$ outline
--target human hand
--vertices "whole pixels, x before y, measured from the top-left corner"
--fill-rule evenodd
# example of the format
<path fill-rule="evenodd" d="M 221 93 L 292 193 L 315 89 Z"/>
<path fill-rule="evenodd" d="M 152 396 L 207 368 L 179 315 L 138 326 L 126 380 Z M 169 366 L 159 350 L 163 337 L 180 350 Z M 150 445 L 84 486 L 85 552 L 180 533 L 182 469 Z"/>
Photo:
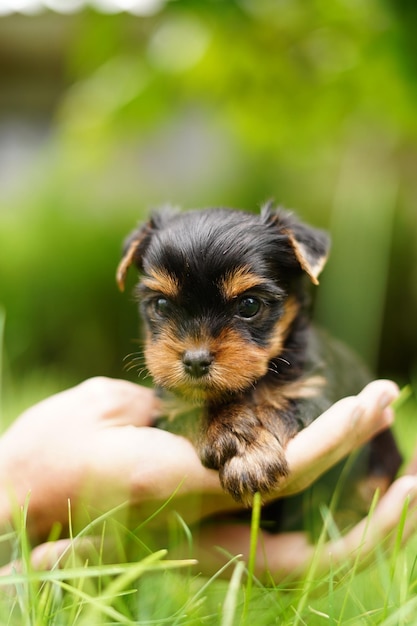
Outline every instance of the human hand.
<path fill-rule="evenodd" d="M 28 409 L 13 423 L 0 440 L 0 522 L 9 520 L 13 507 L 21 507 L 29 496 L 27 527 L 33 539 L 46 537 L 55 522 L 67 526 L 70 501 L 74 521 L 82 510 L 89 509 L 88 514 L 94 516 L 126 502 L 139 507 L 149 501 L 168 498 L 190 472 L 192 477 L 182 491 L 192 490 L 196 485 L 202 491 L 218 483 L 215 472 L 209 472 L 202 467 L 191 444 L 184 438 L 150 427 L 159 410 L 159 402 L 152 390 L 124 381 L 98 377 L 86 381 L 75 387 L 50 397 Z"/>
<path fill-rule="evenodd" d="M 288 478 L 280 491 L 281 496 L 291 495 L 300 492 L 313 483 L 320 476 L 349 454 L 370 440 L 378 433 L 390 427 L 394 420 L 394 412 L 391 405 L 400 393 L 396 384 L 388 380 L 376 380 L 369 384 L 356 396 L 344 398 L 333 405 L 307 428 L 303 430 L 288 444 L 286 453 L 290 471 Z"/>
<path fill-rule="evenodd" d="M 88 506 L 90 515 L 98 514 L 128 501 L 142 517 L 176 492 L 172 505 L 190 523 L 213 513 L 238 508 L 237 504 L 220 489 L 217 473 L 202 466 L 191 443 L 184 438 L 150 427 L 159 407 L 157 399 L 151 390 L 123 381 L 95 377 L 78 386 L 51 397 L 23 413 L 0 440 L 0 482 L 3 486 L 0 501 L 0 519 L 5 517 L 7 493 L 12 493 L 17 503 L 22 504 L 30 491 L 28 525 L 34 536 L 46 536 L 55 521 L 65 525 L 68 519 L 68 500 L 70 500 L 73 514 Z M 303 490 L 319 476 L 351 451 L 391 424 L 394 415 L 388 405 L 397 395 L 397 387 L 389 381 L 375 381 L 366 387 L 358 396 L 344 399 L 334 405 L 288 444 L 287 452 L 290 474 L 270 497 L 278 497 Z"/>
<path fill-rule="evenodd" d="M 46 536 L 55 521 L 65 525 L 68 518 L 68 499 L 72 502 L 72 514 L 89 506 L 89 514 L 98 514 L 126 501 L 143 517 L 175 493 L 171 506 L 180 512 L 186 522 L 190 523 L 208 515 L 237 508 L 237 504 L 221 490 L 216 472 L 202 466 L 192 445 L 185 439 L 164 431 L 149 427 L 158 411 L 158 401 L 152 391 L 127 382 L 100 378 L 93 379 L 44 401 L 22 414 L 0 440 L 0 520 L 9 517 L 8 494 L 12 493 L 17 503 L 22 504 L 30 490 L 28 528 L 38 537 Z M 279 497 L 303 490 L 319 476 L 351 451 L 391 424 L 394 415 L 389 406 L 399 392 L 391 381 L 374 381 L 357 396 L 340 400 L 288 444 L 287 456 L 291 472 L 271 497 Z M 295 546 L 306 545 L 306 538 L 295 535 L 290 537 L 280 536 L 282 556 Z M 245 552 L 247 532 L 243 529 L 233 534 L 233 545 L 238 541 L 237 551 Z M 216 543 L 227 543 L 231 532 L 220 525 L 216 527 Z M 310 553 L 307 549 L 295 551 L 301 559 L 307 560 Z M 208 541 L 207 531 L 201 538 L 201 546 Z M 201 506 L 194 506 L 198 497 Z M 164 515 L 158 516 L 163 524 Z"/>

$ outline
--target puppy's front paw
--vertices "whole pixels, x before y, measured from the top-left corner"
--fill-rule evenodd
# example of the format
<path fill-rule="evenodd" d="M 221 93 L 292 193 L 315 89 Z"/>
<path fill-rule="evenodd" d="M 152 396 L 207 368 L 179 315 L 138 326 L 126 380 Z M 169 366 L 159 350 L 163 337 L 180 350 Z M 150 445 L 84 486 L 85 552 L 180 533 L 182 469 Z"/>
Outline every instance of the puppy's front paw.
<path fill-rule="evenodd" d="M 221 412 L 217 412 L 206 423 L 206 427 L 200 439 L 198 450 L 202 463 L 207 467 L 218 470 L 221 483 L 224 489 L 232 495 L 235 500 L 250 505 L 256 492 L 266 496 L 289 471 L 284 448 L 289 438 L 289 430 L 286 424 L 277 418 L 275 411 L 266 407 L 251 407 L 241 404 L 227 407 Z"/>
<path fill-rule="evenodd" d="M 219 475 L 222 486 L 235 500 L 248 506 L 252 504 L 254 494 L 258 492 L 263 496 L 267 495 L 280 481 L 290 473 L 283 449 L 277 440 L 268 431 L 262 431 L 258 440 L 247 446 L 244 454 L 231 457 L 219 468 Z"/>
<path fill-rule="evenodd" d="M 207 432 L 204 437 L 200 440 L 198 448 L 199 456 L 202 463 L 206 468 L 219 470 L 231 458 L 238 454 L 243 454 L 246 447 L 239 437 L 235 433 L 231 432 L 224 428 L 216 428 Z"/>

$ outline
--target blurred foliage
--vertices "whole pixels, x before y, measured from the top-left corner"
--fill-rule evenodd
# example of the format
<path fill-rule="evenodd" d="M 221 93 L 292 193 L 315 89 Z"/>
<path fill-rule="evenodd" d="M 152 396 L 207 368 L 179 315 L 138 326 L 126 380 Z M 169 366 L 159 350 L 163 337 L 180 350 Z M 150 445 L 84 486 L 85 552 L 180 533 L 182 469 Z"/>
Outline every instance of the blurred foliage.
<path fill-rule="evenodd" d="M 417 180 L 415 173 L 417 150 L 417 68 L 415 34 L 417 19 L 413 4 L 404 0 L 325 1 L 277 0 L 179 0 L 170 2 L 155 16 L 140 19 L 126 14 L 103 15 L 90 11 L 62 19 L 67 30 L 64 53 L 66 82 L 48 128 L 48 136 L 28 171 L 24 171 L 12 193 L 0 195 L 0 302 L 7 314 L 5 337 L 6 367 L 13 378 L 43 368 L 65 375 L 70 381 L 97 374 L 123 376 L 123 356 L 138 349 L 135 305 L 117 293 L 113 279 L 123 237 L 155 205 L 168 201 L 186 207 L 228 205 L 255 210 L 269 196 L 294 209 L 307 221 L 331 229 L 334 243 L 330 264 L 322 279 L 316 311 L 320 321 L 354 346 L 379 373 L 406 380 L 416 363 L 417 271 Z M 35 31 L 40 17 L 22 18 L 29 21 Z"/>

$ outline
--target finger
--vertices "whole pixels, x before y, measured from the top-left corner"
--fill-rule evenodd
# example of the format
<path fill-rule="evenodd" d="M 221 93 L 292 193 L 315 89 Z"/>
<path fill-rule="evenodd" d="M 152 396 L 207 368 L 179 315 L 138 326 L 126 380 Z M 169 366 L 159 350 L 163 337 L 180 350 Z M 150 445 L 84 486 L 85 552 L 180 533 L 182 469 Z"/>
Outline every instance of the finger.
<path fill-rule="evenodd" d="M 83 400 L 87 411 L 89 406 L 93 412 L 102 416 L 109 425 L 121 426 L 126 425 L 144 426 L 151 425 L 160 412 L 160 402 L 153 390 L 127 381 L 100 377 L 94 377 L 83 382 L 77 387 L 83 395 Z"/>
<path fill-rule="evenodd" d="M 298 492 L 310 485 L 322 474 L 354 450 L 361 446 L 379 432 L 389 427 L 393 420 L 393 412 L 390 405 L 399 393 L 398 387 L 392 381 L 384 380 L 377 380 L 369 384 L 357 396 L 345 398 L 336 403 L 293 439 L 289 443 L 287 449 L 287 458 L 290 468 L 289 477 L 279 490 L 279 495 L 286 495 Z"/>
<path fill-rule="evenodd" d="M 399 538 L 404 542 L 415 532 L 417 525 L 417 478 L 413 476 L 403 476 L 395 481 L 380 500 L 373 513 L 358 524 L 344 537 L 328 543 L 323 551 L 322 558 L 322 566 L 326 567 L 331 564 L 342 565 L 346 559 L 352 556 L 364 562 L 376 549 L 382 546 L 388 548 Z M 401 519 L 406 513 L 406 519 L 403 531 L 401 531 Z M 401 537 L 397 537 L 399 532 L 403 532 Z"/>
<path fill-rule="evenodd" d="M 218 473 L 203 467 L 191 442 L 184 438 L 156 428 L 126 426 L 122 428 L 102 429 L 90 443 L 87 463 L 83 473 L 84 479 L 83 502 L 87 501 L 90 505 L 108 509 L 127 502 L 141 510 L 148 505 L 153 506 L 158 502 L 165 502 L 175 494 L 175 506 L 177 506 L 179 496 L 208 494 L 208 504 L 203 509 L 218 510 L 221 505 L 218 500 L 222 493 L 218 478 Z M 187 522 L 191 519 L 195 522 L 195 514 L 199 512 L 189 510 L 185 515 Z"/>
<path fill-rule="evenodd" d="M 33 548 L 30 555 L 30 565 L 32 571 L 43 571 L 70 566 L 83 565 L 88 561 L 90 563 L 95 562 L 99 558 L 102 563 L 104 559 L 109 562 L 114 561 L 115 551 L 115 542 L 112 540 L 104 540 L 99 536 L 70 539 L 69 538 L 43 543 Z M 11 577 L 10 583 L 12 584 L 17 575 L 27 573 L 27 565 L 20 558 L 4 565 L 0 569 L 0 574 L 1 586 L 7 585 L 7 577 Z"/>
<path fill-rule="evenodd" d="M 270 585 L 272 575 L 274 583 L 278 583 L 286 578 L 299 576 L 306 570 L 312 559 L 314 552 L 314 547 L 308 540 L 307 534 L 303 532 L 293 532 L 271 535 L 265 532 L 261 532 L 259 538 L 256 554 L 254 571 L 257 578 Z M 231 558 L 239 556 L 247 563 L 249 559 L 250 529 L 248 525 L 227 523 L 223 525 L 219 524 L 207 526 L 202 528 L 196 541 L 193 555 L 198 561 L 201 572 L 206 576 L 211 576 L 220 571 Z M 223 571 L 223 577 L 229 577 L 231 572 L 228 568 Z"/>
<path fill-rule="evenodd" d="M 416 475 L 417 473 L 417 450 L 415 450 L 413 456 L 407 465 L 404 470 L 404 473 L 412 475 Z"/>

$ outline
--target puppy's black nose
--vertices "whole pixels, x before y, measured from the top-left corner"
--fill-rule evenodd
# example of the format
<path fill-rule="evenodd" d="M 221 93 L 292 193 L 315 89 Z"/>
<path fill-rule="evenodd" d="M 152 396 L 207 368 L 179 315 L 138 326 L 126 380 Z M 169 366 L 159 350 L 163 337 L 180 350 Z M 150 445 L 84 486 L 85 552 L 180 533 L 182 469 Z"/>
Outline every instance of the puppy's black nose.
<path fill-rule="evenodd" d="M 194 378 L 200 378 L 207 374 L 213 359 L 209 351 L 203 348 L 191 349 L 184 352 L 182 356 L 182 360 L 184 367 L 186 373 Z"/>

